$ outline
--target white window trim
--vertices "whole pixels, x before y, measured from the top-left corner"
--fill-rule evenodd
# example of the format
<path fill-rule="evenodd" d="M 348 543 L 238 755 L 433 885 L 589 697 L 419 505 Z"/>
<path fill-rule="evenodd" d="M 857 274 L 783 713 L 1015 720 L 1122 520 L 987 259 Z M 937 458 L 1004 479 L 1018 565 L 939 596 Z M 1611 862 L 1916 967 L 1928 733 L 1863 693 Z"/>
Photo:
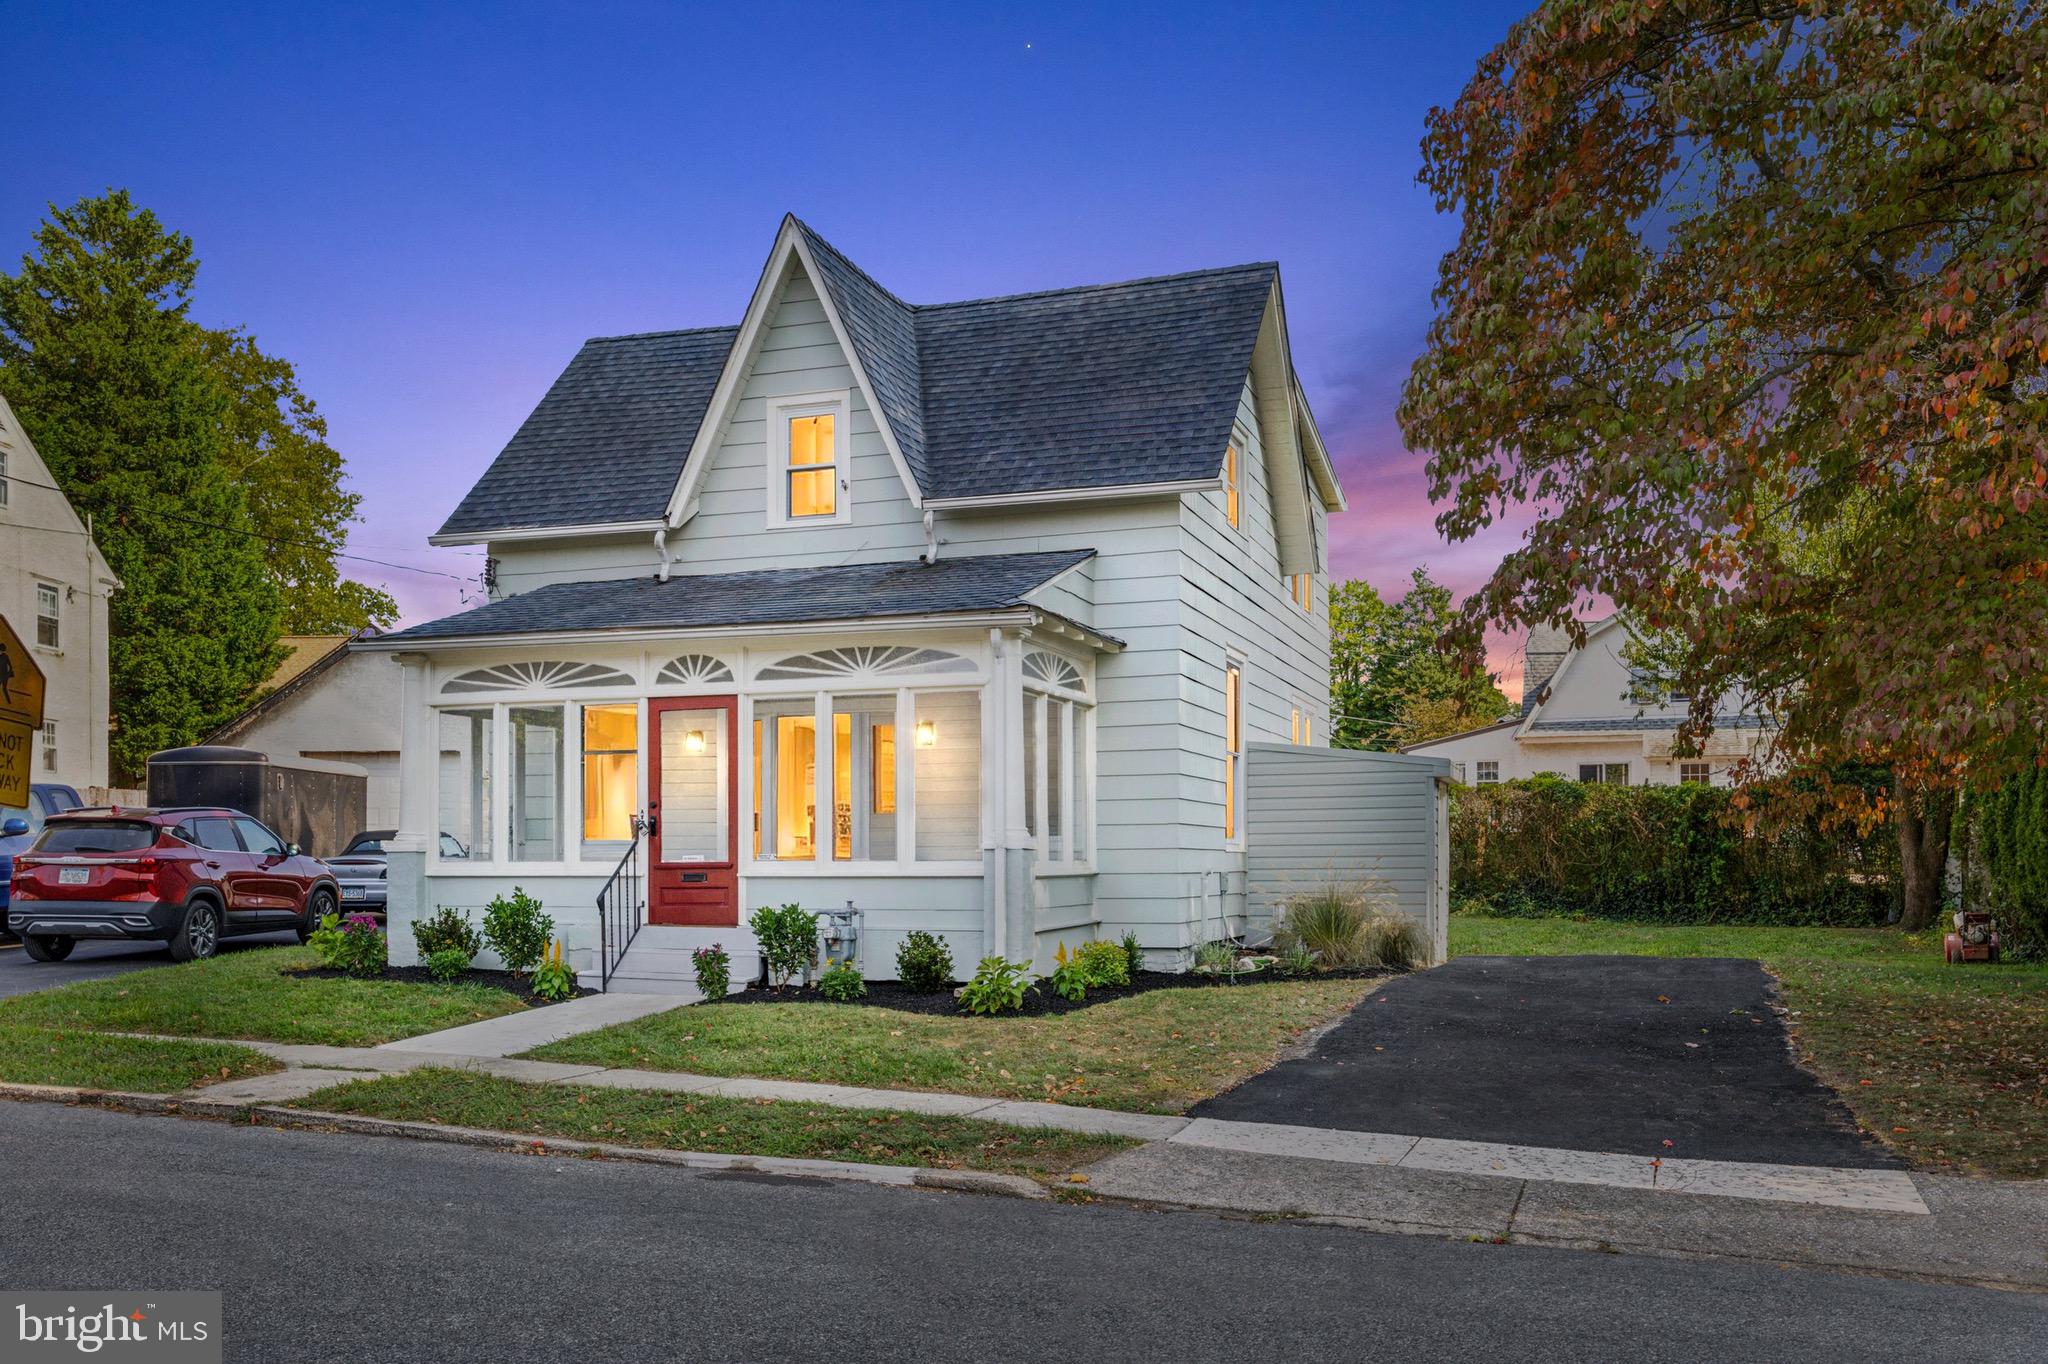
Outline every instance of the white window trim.
<path fill-rule="evenodd" d="M 1219 490 L 1219 507 L 1223 514 L 1223 523 L 1226 528 L 1241 538 L 1248 538 L 1249 484 L 1247 473 L 1250 457 L 1250 440 L 1248 430 L 1241 424 L 1234 424 L 1227 444 L 1236 451 L 1236 473 L 1235 484 L 1238 507 L 1238 515 L 1234 524 L 1229 515 L 1229 502 L 1231 495 L 1231 482 L 1226 466 Z"/>
<path fill-rule="evenodd" d="M 35 579 L 35 606 L 34 647 L 38 650 L 51 653 L 61 653 L 63 637 L 63 611 L 65 592 L 63 584 Z M 40 623 L 44 619 L 49 619 L 56 623 L 56 643 L 48 644 L 42 643 Z M 45 616 L 42 609 L 43 594 L 46 589 L 50 592 L 54 606 L 52 614 Z"/>
<path fill-rule="evenodd" d="M 766 527 L 770 530 L 796 530 L 824 525 L 842 525 L 851 522 L 851 487 L 852 437 L 850 417 L 851 390 L 841 390 L 772 397 L 766 400 L 765 431 L 767 480 Z M 829 414 L 834 417 L 834 472 L 838 481 L 834 514 L 827 516 L 790 517 L 788 505 L 789 423 L 792 418 Z"/>

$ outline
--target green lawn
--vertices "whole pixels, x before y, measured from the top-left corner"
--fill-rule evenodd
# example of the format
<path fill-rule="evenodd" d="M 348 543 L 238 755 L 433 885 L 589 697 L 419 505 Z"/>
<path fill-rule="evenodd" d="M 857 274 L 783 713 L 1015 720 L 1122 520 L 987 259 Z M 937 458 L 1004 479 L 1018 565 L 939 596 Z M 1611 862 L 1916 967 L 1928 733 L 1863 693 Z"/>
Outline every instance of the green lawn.
<path fill-rule="evenodd" d="M 0 1082 L 74 1086 L 136 1092 L 167 1093 L 222 1080 L 275 1071 L 283 1067 L 263 1054 L 244 1047 L 209 1042 L 163 1041 L 0 1024 Z"/>
<path fill-rule="evenodd" d="M 1653 926 L 1560 919 L 1505 919 L 1454 914 L 1449 923 L 1453 954 L 1543 955 L 1589 953 L 1626 955 L 1743 957 L 1758 959 L 1780 982 L 1792 1032 L 1805 1064 L 1841 1093 L 1862 1124 L 1919 1165 L 2023 1178 L 2048 1178 L 2048 965 L 1950 966 L 1942 960 L 1940 932 L 1909 935 L 1886 929 L 1752 928 L 1729 926 Z"/>
<path fill-rule="evenodd" d="M 1327 980 L 1159 990 L 1057 1016 L 994 1018 L 923 1015 L 863 1006 L 727 1004 L 690 1006 L 550 1044 L 527 1054 L 541 1059 L 730 1076 L 759 1076 L 877 1087 L 956 1092 L 1173 1114 L 1270 1066 L 1299 1034 L 1354 1005 L 1372 983 L 1364 980 Z"/>
<path fill-rule="evenodd" d="M 114 978 L 76 983 L 0 1001 L 0 1024 L 350 1046 L 373 1045 L 503 1014 L 525 1007 L 515 995 L 488 986 L 418 984 L 395 981 L 297 977 L 282 968 L 317 964 L 310 948 L 281 947 L 235 951 L 210 960 L 150 969 Z"/>
<path fill-rule="evenodd" d="M 317 1092 L 293 1103 L 300 1108 L 644 1147 L 914 1166 L 987 1170 L 1046 1177 L 1063 1174 L 1136 1144 L 1123 1139 L 888 1111 L 829 1108 L 800 1103 L 523 1083 L 475 1072 L 426 1068 L 406 1074 L 348 1083 Z"/>

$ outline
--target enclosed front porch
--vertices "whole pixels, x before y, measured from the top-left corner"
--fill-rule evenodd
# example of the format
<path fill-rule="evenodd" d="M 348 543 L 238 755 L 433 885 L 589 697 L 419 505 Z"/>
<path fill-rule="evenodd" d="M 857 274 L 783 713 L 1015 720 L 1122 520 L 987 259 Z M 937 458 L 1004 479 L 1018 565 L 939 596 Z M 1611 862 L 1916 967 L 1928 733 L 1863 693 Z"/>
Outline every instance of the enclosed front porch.
<path fill-rule="evenodd" d="M 916 928 L 944 935 L 958 963 L 993 954 L 1036 959 L 1042 932 L 1085 938 L 1093 913 L 1096 660 L 1117 645 L 1063 619 L 1032 611 L 1001 622 L 838 623 L 744 634 L 670 631 L 602 640 L 441 642 L 395 651 L 405 679 L 399 851 L 391 858 L 391 946 L 395 962 L 410 960 L 412 916 L 450 905 L 480 920 L 491 899 L 520 887 L 541 900 L 585 983 L 642 990 L 687 982 L 690 948 L 718 941 L 736 956 L 736 981 L 752 975 L 747 913 L 758 905 L 792 903 L 841 915 L 836 931 L 870 976 L 891 977 L 901 935 Z"/>

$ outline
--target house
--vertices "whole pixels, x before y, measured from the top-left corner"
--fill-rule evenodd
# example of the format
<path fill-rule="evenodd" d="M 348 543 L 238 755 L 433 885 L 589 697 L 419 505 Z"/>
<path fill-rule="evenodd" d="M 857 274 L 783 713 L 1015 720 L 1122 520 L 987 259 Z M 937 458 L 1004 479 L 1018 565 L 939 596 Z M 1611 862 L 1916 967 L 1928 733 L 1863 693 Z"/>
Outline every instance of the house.
<path fill-rule="evenodd" d="M 400 674 L 386 658 L 349 649 L 350 642 L 370 635 L 285 636 L 280 642 L 289 652 L 258 697 L 246 710 L 211 734 L 202 742 L 257 750 L 272 756 L 338 761 L 359 766 L 368 773 L 364 828 L 389 830 L 398 824 Z"/>
<path fill-rule="evenodd" d="M 785 218 L 739 324 L 588 341 L 432 541 L 486 546 L 496 583 L 485 606 L 352 645 L 401 665 L 400 815 L 390 894 L 394 961 L 412 952 L 408 906 L 477 908 L 517 885 L 544 900 L 577 967 L 618 985 L 675 970 L 685 947 L 715 940 L 748 951 L 744 913 L 766 903 L 858 912 L 859 954 L 870 976 L 891 977 L 897 942 L 912 928 L 943 933 L 964 970 L 985 954 L 1047 963 L 1059 944 L 1136 933 L 1159 967 L 1188 963 L 1195 944 L 1245 922 L 1245 750 L 1254 742 L 1323 747 L 1328 734 L 1327 516 L 1344 501 L 1291 359 L 1278 269 L 1269 263 L 949 304 L 906 304 L 796 218 Z"/>
<path fill-rule="evenodd" d="M 107 787 L 110 692 L 108 647 L 109 595 L 120 586 L 87 526 L 75 512 L 5 399 L 0 397 L 0 611 L 31 652 L 45 679 L 45 721 L 32 746 L 32 781 L 73 786 L 89 800 L 103 798 Z"/>
<path fill-rule="evenodd" d="M 1564 629 L 1542 625 L 1532 628 L 1526 645 L 1523 701 L 1518 712 L 1487 726 L 1405 746 L 1402 752 L 1448 759 L 1458 780 L 1477 785 L 1547 773 L 1584 781 L 1642 785 L 1670 785 L 1685 782 L 1730 785 L 1732 770 L 1745 759 L 1762 757 L 1769 729 L 1743 696 L 1729 697 L 1717 711 L 1714 730 L 1697 756 L 1679 757 L 1672 752 L 1677 729 L 1689 712 L 1689 701 L 1628 660 L 1629 630 L 1618 615 L 1587 623 L 1584 645 L 1573 646 Z"/>

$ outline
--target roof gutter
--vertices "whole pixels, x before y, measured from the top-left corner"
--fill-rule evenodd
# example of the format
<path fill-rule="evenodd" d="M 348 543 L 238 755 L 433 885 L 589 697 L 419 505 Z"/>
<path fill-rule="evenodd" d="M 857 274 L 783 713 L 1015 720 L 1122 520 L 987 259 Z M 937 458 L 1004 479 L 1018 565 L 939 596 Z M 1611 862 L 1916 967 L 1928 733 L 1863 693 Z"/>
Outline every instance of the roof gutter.
<path fill-rule="evenodd" d="M 391 635 L 357 641 L 347 647 L 352 651 L 395 653 L 521 647 L 541 643 L 552 645 L 637 643 L 693 639 L 756 638 L 814 634 L 879 633 L 908 630 L 1012 628 L 1039 629 L 1085 642 L 1103 652 L 1122 652 L 1124 643 L 1056 613 L 1024 605 L 1001 610 L 952 614 L 927 614 L 803 622 L 770 622 L 740 625 L 625 627 L 602 629 L 542 631 L 442 637 Z"/>
<path fill-rule="evenodd" d="M 926 497 L 923 505 L 928 509 L 953 510 L 1007 507 L 1045 503 L 1062 503 L 1079 500 L 1133 499 L 1221 489 L 1221 475 L 1215 477 L 1137 484 L 1039 490 L 1017 493 L 948 498 Z"/>
<path fill-rule="evenodd" d="M 665 527 L 664 519 L 657 519 L 540 527 L 511 527 L 480 531 L 442 532 L 428 536 L 428 543 L 433 546 L 447 546 L 504 542 L 577 538 L 600 535 L 628 535 L 648 533 Z"/>

